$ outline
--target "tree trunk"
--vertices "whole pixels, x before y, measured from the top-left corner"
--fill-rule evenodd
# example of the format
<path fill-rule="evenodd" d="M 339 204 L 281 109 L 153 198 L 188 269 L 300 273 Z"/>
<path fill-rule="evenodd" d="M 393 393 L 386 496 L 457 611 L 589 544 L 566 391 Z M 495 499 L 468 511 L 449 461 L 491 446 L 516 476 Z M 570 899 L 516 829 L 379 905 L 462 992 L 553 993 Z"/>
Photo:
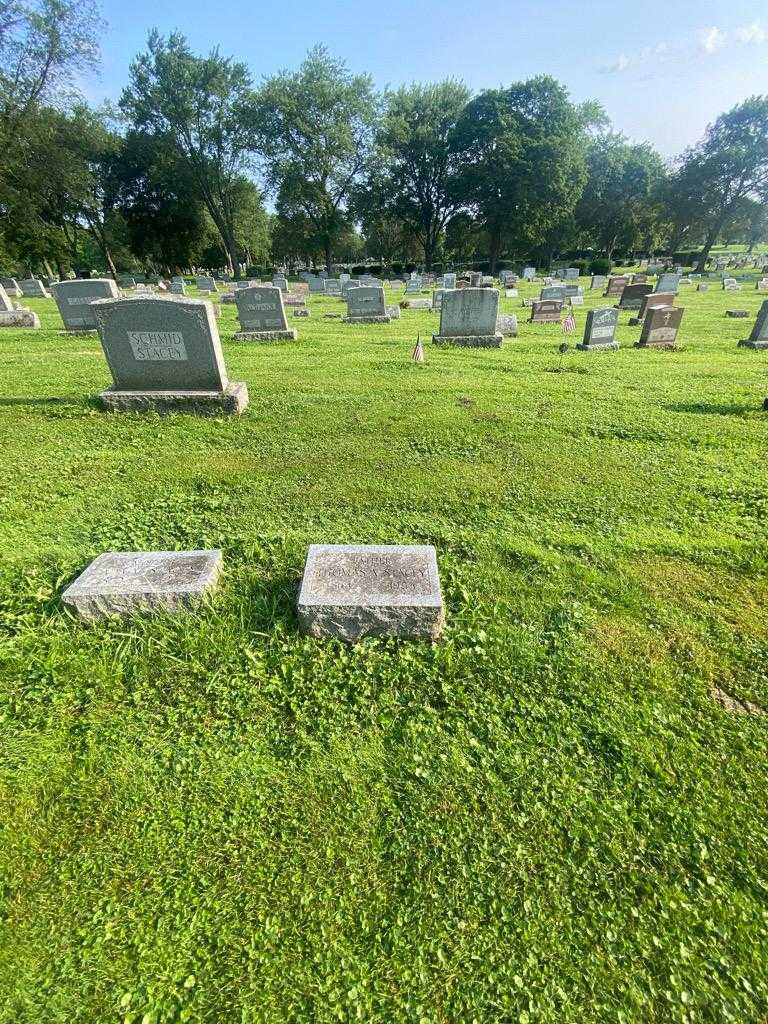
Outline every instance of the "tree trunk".
<path fill-rule="evenodd" d="M 326 235 L 324 242 L 324 250 L 326 265 L 326 271 L 330 277 L 331 271 L 331 249 L 330 238 Z"/>
<path fill-rule="evenodd" d="M 43 265 L 45 270 L 46 275 L 52 280 L 56 277 L 49 262 L 46 257 L 43 261 Z"/>
<path fill-rule="evenodd" d="M 707 234 L 695 271 L 697 273 L 704 273 L 709 254 L 719 235 L 723 225 L 724 215 L 721 215 Z"/>

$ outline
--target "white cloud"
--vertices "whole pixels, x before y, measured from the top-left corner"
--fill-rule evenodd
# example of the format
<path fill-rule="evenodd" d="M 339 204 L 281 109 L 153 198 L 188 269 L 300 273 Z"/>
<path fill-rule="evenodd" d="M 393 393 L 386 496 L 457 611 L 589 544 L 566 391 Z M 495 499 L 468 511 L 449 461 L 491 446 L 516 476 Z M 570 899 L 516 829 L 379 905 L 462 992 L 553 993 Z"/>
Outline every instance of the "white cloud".
<path fill-rule="evenodd" d="M 768 31 L 760 22 L 756 21 L 727 32 L 715 25 L 698 28 L 688 40 L 678 44 L 661 42 L 654 46 L 645 48 L 629 56 L 622 52 L 617 58 L 601 68 L 604 73 L 615 74 L 644 69 L 652 72 L 657 65 L 677 61 L 690 60 L 698 56 L 709 57 L 723 49 L 739 45 L 760 45 L 768 43 Z"/>
<path fill-rule="evenodd" d="M 762 44 L 768 41 L 768 31 L 758 22 L 756 21 L 751 24 L 737 29 L 734 34 L 738 42 L 746 44 Z"/>
<path fill-rule="evenodd" d="M 727 35 L 715 25 L 710 27 L 699 29 L 697 33 L 698 42 L 702 50 L 708 54 L 712 54 L 723 47 L 727 41 Z"/>

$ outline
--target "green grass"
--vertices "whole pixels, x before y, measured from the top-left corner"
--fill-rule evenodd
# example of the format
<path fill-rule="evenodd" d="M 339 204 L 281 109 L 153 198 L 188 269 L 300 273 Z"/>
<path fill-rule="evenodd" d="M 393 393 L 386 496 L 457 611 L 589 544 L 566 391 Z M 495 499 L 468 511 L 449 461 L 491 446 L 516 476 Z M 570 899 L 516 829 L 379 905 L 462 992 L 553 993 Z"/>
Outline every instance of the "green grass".
<path fill-rule="evenodd" d="M 424 366 L 409 361 L 415 337 L 435 331 L 436 314 L 410 310 L 389 326 L 350 327 L 321 317 L 342 304 L 315 296 L 295 344 L 234 343 L 235 307 L 223 306 L 221 330 L 230 378 L 248 382 L 251 406 L 241 419 L 106 415 L 93 400 L 110 379 L 97 338 L 61 337 L 54 303 L 33 300 L 44 330 L 0 332 L 0 674 L 0 1022 L 56 1022 L 469 1022 L 765 1021 L 768 1011 L 767 718 L 726 713 L 710 696 L 712 686 L 768 709 L 768 413 L 768 355 L 735 347 L 752 323 L 724 318 L 726 307 L 760 308 L 760 293 L 722 293 L 713 282 L 707 294 L 686 290 L 679 352 L 640 351 L 622 313 L 619 353 L 558 355 L 559 328 L 528 325 L 518 299 L 501 301 L 521 318 L 520 336 L 496 352 L 428 348 Z M 370 640 L 351 648 L 300 636 L 292 607 L 307 547 L 312 542 L 424 542 L 436 545 L 447 610 L 445 637 L 436 645 Z M 212 604 L 196 615 L 82 625 L 58 603 L 62 587 L 103 550 L 223 547 L 226 575 Z"/>

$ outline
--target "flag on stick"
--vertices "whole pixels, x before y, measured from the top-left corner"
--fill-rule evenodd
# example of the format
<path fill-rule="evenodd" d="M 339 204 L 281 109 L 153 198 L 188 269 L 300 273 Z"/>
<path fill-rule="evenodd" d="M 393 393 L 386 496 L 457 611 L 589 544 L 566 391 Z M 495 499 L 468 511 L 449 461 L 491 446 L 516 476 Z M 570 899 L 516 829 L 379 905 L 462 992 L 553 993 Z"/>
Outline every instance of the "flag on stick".
<path fill-rule="evenodd" d="M 413 361 L 421 363 L 425 361 L 424 349 L 420 339 L 420 335 L 418 335 L 416 345 L 413 351 L 412 358 Z"/>
<path fill-rule="evenodd" d="M 570 333 L 574 331 L 576 327 L 576 323 L 574 315 L 571 311 L 566 318 L 562 322 L 562 330 L 566 333 Z"/>

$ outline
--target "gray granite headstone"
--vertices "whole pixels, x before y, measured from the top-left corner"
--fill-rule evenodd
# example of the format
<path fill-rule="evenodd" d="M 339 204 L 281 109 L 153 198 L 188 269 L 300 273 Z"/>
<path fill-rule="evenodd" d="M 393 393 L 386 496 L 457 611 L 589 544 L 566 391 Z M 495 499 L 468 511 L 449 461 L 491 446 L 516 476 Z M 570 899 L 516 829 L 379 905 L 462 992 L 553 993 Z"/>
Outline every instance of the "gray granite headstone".
<path fill-rule="evenodd" d="M 762 350 L 768 349 L 768 299 L 762 303 L 751 332 L 749 338 L 739 342 L 739 346 Z"/>
<path fill-rule="evenodd" d="M 218 290 L 216 282 L 214 278 L 210 276 L 199 276 L 197 279 L 197 287 L 200 292 L 214 292 Z"/>
<path fill-rule="evenodd" d="M 540 296 L 540 300 L 559 300 L 563 303 L 567 295 L 567 290 L 565 285 L 552 285 L 541 288 Z"/>
<path fill-rule="evenodd" d="M 630 326 L 636 326 L 644 320 L 649 309 L 657 307 L 674 306 L 676 296 L 671 293 L 663 293 L 651 292 L 644 296 L 639 309 L 638 316 L 629 320 Z"/>
<path fill-rule="evenodd" d="M 299 621 L 303 631 L 315 636 L 330 636 L 353 642 L 367 636 L 392 636 L 404 639 L 437 639 L 444 622 L 444 610 L 434 547 L 418 545 L 310 545 L 297 606 Z"/>
<path fill-rule="evenodd" d="M 54 297 L 66 331 L 71 332 L 96 331 L 95 317 L 90 306 L 96 299 L 119 298 L 119 291 L 113 279 L 99 279 L 71 280 L 54 283 L 51 288 Z"/>
<path fill-rule="evenodd" d="M 531 281 L 534 279 L 536 272 L 536 268 L 529 266 L 523 269 L 523 279 L 527 281 Z"/>
<path fill-rule="evenodd" d="M 617 349 L 619 345 L 615 338 L 615 333 L 619 317 L 619 311 L 615 308 L 603 308 L 588 311 L 586 321 L 584 334 L 582 342 L 575 347 L 580 350 L 585 351 L 607 349 Z"/>
<path fill-rule="evenodd" d="M 608 280 L 607 288 L 604 297 L 620 297 L 625 286 L 629 284 L 629 278 L 626 276 L 611 276 Z"/>
<path fill-rule="evenodd" d="M 450 289 L 454 289 L 456 286 L 456 273 L 447 273 L 443 275 L 443 289 L 447 290 Z"/>
<path fill-rule="evenodd" d="M 62 594 L 63 604 L 83 618 L 93 619 L 105 616 L 188 610 L 201 602 L 206 594 L 215 586 L 222 567 L 222 551 L 212 550 L 141 552 L 108 552 L 97 557 L 87 568 Z"/>
<path fill-rule="evenodd" d="M 653 307 L 647 310 L 643 323 L 643 327 L 639 341 L 635 343 L 635 348 L 654 347 L 675 347 L 678 333 L 684 310 L 680 308 L 665 306 L 663 307 Z"/>
<path fill-rule="evenodd" d="M 678 291 L 680 279 L 680 275 L 673 273 L 661 273 L 658 278 L 655 286 L 654 291 L 658 293 L 670 293 L 676 295 Z"/>
<path fill-rule="evenodd" d="M 579 268 L 566 268 L 565 273 L 565 280 L 578 280 L 579 274 Z"/>
<path fill-rule="evenodd" d="M 468 288 L 444 291 L 440 313 L 440 330 L 438 335 L 433 335 L 433 343 L 467 347 L 500 347 L 504 338 L 497 330 L 499 295 L 497 290 L 478 287 Z"/>
<path fill-rule="evenodd" d="M 633 283 L 625 286 L 619 299 L 618 308 L 622 310 L 629 310 L 640 309 L 645 297 L 653 292 L 653 286 L 649 284 L 643 283 L 637 284 Z"/>
<path fill-rule="evenodd" d="M 18 284 L 24 297 L 37 298 L 49 298 L 50 296 L 42 281 L 33 278 L 23 280 Z"/>
<path fill-rule="evenodd" d="M 240 413 L 248 404 L 248 394 L 245 383 L 228 382 L 213 308 L 209 302 L 196 298 L 136 298 L 97 300 L 92 305 L 102 345 L 113 379 L 113 387 L 101 394 L 102 403 L 107 409 L 135 411 L 191 411 L 203 414 Z"/>
<path fill-rule="evenodd" d="M 591 281 L 591 286 L 590 286 L 592 290 L 604 288 L 607 283 L 608 278 L 604 275 L 593 275 Z"/>
<path fill-rule="evenodd" d="M 360 286 L 348 288 L 346 293 L 347 307 L 347 315 L 343 318 L 345 323 L 389 323 L 391 318 L 385 304 L 384 290 L 382 286 Z"/>
<path fill-rule="evenodd" d="M 437 311 L 441 308 L 443 296 L 446 290 L 445 288 L 441 288 L 433 290 L 432 303 L 432 308 Z"/>
<path fill-rule="evenodd" d="M 504 337 L 518 337 L 518 323 L 516 315 L 512 314 L 501 314 L 497 317 L 496 332 Z"/>
<path fill-rule="evenodd" d="M 234 337 L 239 340 L 292 340 L 296 338 L 296 330 L 288 328 L 281 289 L 275 286 L 253 286 L 239 289 L 234 293 L 241 330 Z"/>
<path fill-rule="evenodd" d="M 326 290 L 326 281 L 324 278 L 320 277 L 311 276 L 308 280 L 309 289 L 310 293 L 324 294 Z"/>
<path fill-rule="evenodd" d="M 170 284 L 170 293 L 180 295 L 186 295 L 186 285 L 184 280 L 173 278 Z"/>
<path fill-rule="evenodd" d="M 288 285 L 287 278 L 282 274 L 276 274 L 273 276 L 272 283 L 273 287 L 279 288 L 283 292 L 288 292 Z"/>
<path fill-rule="evenodd" d="M 0 278 L 0 283 L 8 295 L 19 299 L 23 294 L 16 279 L 12 278 Z"/>
<path fill-rule="evenodd" d="M 13 312 L 14 307 L 4 287 L 0 283 L 0 312 Z"/>

